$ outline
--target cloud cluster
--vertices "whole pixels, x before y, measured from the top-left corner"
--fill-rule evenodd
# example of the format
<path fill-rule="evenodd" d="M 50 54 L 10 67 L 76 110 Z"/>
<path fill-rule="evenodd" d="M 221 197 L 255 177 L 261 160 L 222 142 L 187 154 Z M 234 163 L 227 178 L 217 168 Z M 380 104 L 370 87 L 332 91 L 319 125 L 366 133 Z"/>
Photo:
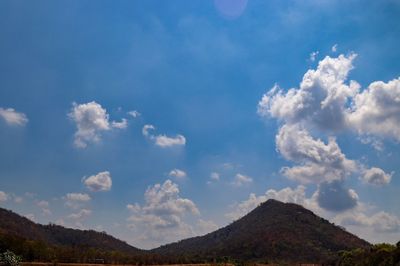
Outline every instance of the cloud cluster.
<path fill-rule="evenodd" d="M 20 126 L 24 126 L 28 121 L 28 120 L 27 116 L 23 113 L 18 112 L 12 108 L 9 108 L 5 109 L 0 107 L 0 117 L 4 119 L 7 124 L 11 125 Z"/>
<path fill-rule="evenodd" d="M 178 185 L 174 183 L 170 180 L 166 180 L 163 184 L 157 184 L 147 189 L 145 193 L 145 202 L 142 207 L 138 204 L 128 204 L 127 207 L 132 213 L 128 220 L 130 228 L 142 233 L 138 240 L 143 241 L 150 246 L 177 240 L 194 234 L 193 229 L 184 220 L 185 216 L 190 214 L 196 216 L 200 214 L 197 207 L 191 200 L 180 197 Z"/>
<path fill-rule="evenodd" d="M 113 121 L 110 123 L 109 119 L 109 115 L 106 110 L 99 104 L 94 101 L 88 103 L 82 104 L 73 103 L 73 107 L 68 115 L 71 120 L 75 122 L 77 129 L 75 133 L 75 138 L 74 142 L 75 146 L 79 148 L 86 148 L 88 143 L 94 143 L 100 141 L 101 137 L 101 132 L 108 131 L 113 128 L 122 129 L 127 127 L 127 120 L 123 119 L 119 122 Z"/>
<path fill-rule="evenodd" d="M 97 192 L 100 191 L 108 191 L 111 189 L 112 185 L 112 179 L 110 173 L 111 172 L 105 171 L 103 172 L 99 172 L 98 174 L 87 177 L 82 180 L 85 185 L 89 190 Z"/>
<path fill-rule="evenodd" d="M 347 158 L 340 148 L 334 136 L 341 131 L 349 131 L 354 132 L 364 137 L 390 137 L 399 141 L 400 131 L 400 83 L 398 79 L 385 83 L 380 81 L 372 83 L 367 89 L 360 91 L 361 86 L 355 81 L 347 81 L 349 72 L 353 69 L 353 61 L 356 54 L 340 55 L 336 58 L 326 57 L 319 62 L 317 69 L 311 69 L 306 72 L 298 88 L 292 88 L 285 92 L 277 84 L 262 97 L 258 105 L 258 115 L 275 118 L 282 123 L 276 138 L 277 151 L 287 160 L 293 162 L 294 166 L 281 168 L 281 173 L 290 179 L 295 180 L 303 184 L 312 183 L 318 185 L 318 190 L 315 195 L 319 206 L 325 209 L 333 211 L 343 211 L 357 206 L 358 197 L 355 190 L 345 188 L 345 181 L 348 176 L 355 175 L 363 175 L 362 179 L 367 183 L 383 185 L 390 182 L 391 175 L 376 167 L 369 169 L 355 161 Z M 325 141 L 320 137 L 325 137 Z"/>
<path fill-rule="evenodd" d="M 176 146 L 184 146 L 186 143 L 186 138 L 182 135 L 179 134 L 174 137 L 170 137 L 165 135 L 154 135 L 149 132 L 156 129 L 153 125 L 144 125 L 142 132 L 143 135 L 153 141 L 154 141 L 155 145 L 164 148 Z"/>

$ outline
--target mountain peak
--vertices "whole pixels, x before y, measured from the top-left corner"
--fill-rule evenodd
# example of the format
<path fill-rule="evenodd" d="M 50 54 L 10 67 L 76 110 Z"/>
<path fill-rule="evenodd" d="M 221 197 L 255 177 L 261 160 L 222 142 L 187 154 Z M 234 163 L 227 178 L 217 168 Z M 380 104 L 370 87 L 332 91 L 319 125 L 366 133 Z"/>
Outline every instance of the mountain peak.
<path fill-rule="evenodd" d="M 189 256 L 191 255 L 211 259 L 217 257 L 229 257 L 244 261 L 249 260 L 302 262 L 325 262 L 334 258 L 339 250 L 349 250 L 360 247 L 369 247 L 369 243 L 316 215 L 311 211 L 298 204 L 281 202 L 273 199 L 269 199 L 261 204 L 245 216 L 225 227 L 204 236 L 192 238 L 158 248 L 152 251 L 166 255 L 172 254 Z"/>

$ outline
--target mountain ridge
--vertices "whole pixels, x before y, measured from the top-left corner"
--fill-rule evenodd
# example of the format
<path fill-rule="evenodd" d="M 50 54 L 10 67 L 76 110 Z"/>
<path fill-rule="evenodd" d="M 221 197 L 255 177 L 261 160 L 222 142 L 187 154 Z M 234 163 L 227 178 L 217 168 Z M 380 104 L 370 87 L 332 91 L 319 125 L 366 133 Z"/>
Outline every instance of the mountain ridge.
<path fill-rule="evenodd" d="M 129 262 L 154 263 L 177 262 L 184 263 L 234 260 L 241 261 L 274 262 L 278 261 L 297 262 L 323 262 L 335 260 L 339 251 L 370 247 L 369 243 L 322 218 L 302 206 L 292 203 L 285 203 L 270 199 L 263 203 L 241 218 L 224 227 L 204 235 L 185 239 L 149 250 L 142 250 L 103 232 L 66 228 L 55 224 L 44 225 L 38 224 L 11 211 L 0 208 L 0 249 L 5 249 L 7 244 L 18 242 L 21 248 L 16 247 L 17 251 L 25 252 L 25 249 L 34 249 L 38 246 L 47 246 L 52 248 L 53 252 L 64 255 L 63 260 L 69 260 L 68 256 L 79 257 L 78 262 L 89 261 L 99 256 L 106 257 L 108 262 L 124 263 Z M 93 253 L 90 258 L 85 254 L 89 251 Z M 38 260 L 37 256 L 32 256 L 31 260 Z M 36 240 L 34 244 L 29 243 Z"/>

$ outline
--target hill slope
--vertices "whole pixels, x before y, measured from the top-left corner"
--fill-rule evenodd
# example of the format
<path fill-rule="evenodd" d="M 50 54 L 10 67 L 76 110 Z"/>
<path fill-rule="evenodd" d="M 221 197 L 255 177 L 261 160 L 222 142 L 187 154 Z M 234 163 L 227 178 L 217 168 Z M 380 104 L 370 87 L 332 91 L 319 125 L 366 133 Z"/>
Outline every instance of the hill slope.
<path fill-rule="evenodd" d="M 288 203 L 284 203 L 274 200 L 268 200 L 242 218 L 225 227 L 204 236 L 191 238 L 156 248 L 153 252 L 164 255 L 172 255 L 193 258 L 219 258 L 228 257 L 239 260 L 276 261 L 301 262 L 321 262 L 334 259 L 339 250 L 348 250 L 360 247 L 369 247 L 369 243 L 347 232 L 299 205 Z"/>
<path fill-rule="evenodd" d="M 49 225 L 43 225 L 35 223 L 28 219 L 8 210 L 0 208 L 0 234 L 12 235 L 26 239 L 42 241 L 48 244 L 66 246 L 82 246 L 91 247 L 104 250 L 113 250 L 128 253 L 126 252 L 138 253 L 140 250 L 132 246 L 105 233 L 92 230 L 82 230 L 66 228 L 61 226 L 51 224 Z"/>

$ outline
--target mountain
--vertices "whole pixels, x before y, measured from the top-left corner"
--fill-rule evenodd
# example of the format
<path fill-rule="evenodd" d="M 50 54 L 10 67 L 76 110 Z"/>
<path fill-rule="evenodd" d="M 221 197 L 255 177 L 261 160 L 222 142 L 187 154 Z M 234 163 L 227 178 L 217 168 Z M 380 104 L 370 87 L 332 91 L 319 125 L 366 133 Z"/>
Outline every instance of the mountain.
<path fill-rule="evenodd" d="M 268 200 L 242 218 L 221 229 L 200 237 L 191 238 L 156 248 L 152 252 L 164 255 L 171 255 L 203 260 L 211 260 L 215 259 L 225 261 L 239 260 L 237 261 L 280 262 L 325 262 L 337 259 L 338 251 L 369 247 L 369 243 L 322 218 L 319 217 L 312 212 L 299 205 L 290 203 L 284 203 L 274 200 Z"/>
<path fill-rule="evenodd" d="M 62 226 L 52 224 L 46 225 L 37 224 L 28 219 L 8 210 L 0 208 L 0 235 L 10 235 L 25 239 L 41 241 L 51 245 L 70 246 L 77 246 L 90 247 L 103 250 L 119 251 L 126 253 L 138 253 L 142 251 L 134 247 L 103 232 L 99 232 L 91 230 L 82 230 L 66 228 Z"/>

